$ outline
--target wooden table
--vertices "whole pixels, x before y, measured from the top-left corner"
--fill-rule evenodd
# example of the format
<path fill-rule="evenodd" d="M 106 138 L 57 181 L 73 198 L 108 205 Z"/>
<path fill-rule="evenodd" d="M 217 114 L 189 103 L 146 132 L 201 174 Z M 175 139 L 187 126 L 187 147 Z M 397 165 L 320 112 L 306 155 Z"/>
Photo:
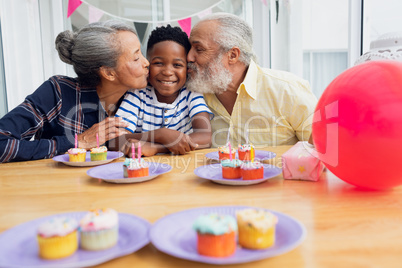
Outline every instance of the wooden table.
<path fill-rule="evenodd" d="M 147 220 L 152 223 L 166 215 L 188 209 L 206 206 L 231 205 L 243 205 L 267 208 L 287 214 L 297 219 L 305 225 L 307 232 L 307 237 L 300 246 L 289 252 L 279 256 L 250 263 L 247 267 L 402 267 L 402 186 L 388 191 L 363 191 L 343 182 L 326 171 L 318 182 L 283 180 L 282 174 L 261 184 L 246 186 L 230 186 L 217 184 L 198 177 L 193 173 L 194 168 L 209 163 L 203 155 L 215 149 L 195 151 L 183 156 L 172 156 L 164 155 L 152 157 L 153 161 L 158 161 L 169 164 L 173 167 L 172 171 L 147 182 L 130 184 L 111 184 L 89 177 L 86 173 L 88 167 L 70 167 L 52 160 L 44 160 L 4 164 L 0 164 L 0 233 L 17 225 L 37 218 L 59 213 L 88 210 L 96 208 L 111 207 L 120 212 L 134 214 Z M 151 243 L 140 250 L 132 254 L 106 262 L 98 267 L 205 267 L 210 265 L 179 259 L 158 251 Z M 281 166 L 280 157 L 290 146 L 266 147 L 265 149 L 277 153 L 277 158 L 269 160 L 271 164 Z M 244 265 L 232 265 L 239 268 Z"/>

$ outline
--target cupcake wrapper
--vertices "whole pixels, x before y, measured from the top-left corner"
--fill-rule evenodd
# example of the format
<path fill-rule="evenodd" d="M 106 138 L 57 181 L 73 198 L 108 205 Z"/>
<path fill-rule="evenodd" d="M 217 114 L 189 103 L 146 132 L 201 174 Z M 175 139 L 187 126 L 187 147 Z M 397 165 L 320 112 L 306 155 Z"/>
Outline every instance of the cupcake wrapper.
<path fill-rule="evenodd" d="M 45 238 L 38 235 L 37 239 L 39 247 L 39 254 L 41 258 L 48 259 L 57 259 L 66 257 L 71 255 L 77 250 L 78 246 L 78 233 L 79 232 L 75 231 L 65 236 Z"/>
<path fill-rule="evenodd" d="M 86 153 L 80 153 L 76 154 L 69 154 L 69 162 L 85 162 L 86 158 Z"/>
<path fill-rule="evenodd" d="M 96 231 L 81 231 L 80 238 L 80 244 L 81 248 L 88 250 L 101 250 L 109 248 L 113 246 L 117 243 L 118 237 L 118 228 L 116 225 L 116 227 L 109 229 L 102 230 Z"/>
<path fill-rule="evenodd" d="M 253 227 L 246 224 L 239 224 L 238 229 L 239 234 L 238 241 L 241 246 L 246 248 L 253 249 L 262 249 L 270 247 L 275 243 L 275 225 L 263 232 Z"/>
<path fill-rule="evenodd" d="M 107 152 L 99 153 L 91 153 L 93 152 L 90 153 L 91 161 L 98 161 L 107 160 Z"/>

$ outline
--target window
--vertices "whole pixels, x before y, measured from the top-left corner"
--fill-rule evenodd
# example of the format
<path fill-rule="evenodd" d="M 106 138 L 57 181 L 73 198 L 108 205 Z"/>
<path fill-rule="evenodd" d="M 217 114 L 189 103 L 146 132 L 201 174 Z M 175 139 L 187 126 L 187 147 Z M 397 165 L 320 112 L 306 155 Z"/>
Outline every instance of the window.
<path fill-rule="evenodd" d="M 364 53 L 370 50 L 370 43 L 385 34 L 395 32 L 399 32 L 400 36 L 402 33 L 402 18 L 401 14 L 402 10 L 402 1 L 398 0 L 364 0 L 363 11 L 364 11 L 363 30 L 363 53 Z"/>
<path fill-rule="evenodd" d="M 279 1 L 278 5 L 271 3 L 272 51 L 272 68 L 289 71 L 309 81 L 315 96 L 320 97 L 322 93 L 330 82 L 343 71 L 348 68 L 349 38 L 348 39 L 349 25 L 349 0 L 291 0 L 289 1 Z"/>

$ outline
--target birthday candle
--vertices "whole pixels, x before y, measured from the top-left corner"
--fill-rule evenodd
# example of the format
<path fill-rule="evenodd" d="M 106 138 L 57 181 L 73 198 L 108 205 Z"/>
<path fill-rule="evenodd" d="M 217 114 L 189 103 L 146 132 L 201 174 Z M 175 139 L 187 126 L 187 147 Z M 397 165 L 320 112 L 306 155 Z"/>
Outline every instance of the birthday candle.
<path fill-rule="evenodd" d="M 75 133 L 75 148 L 78 148 L 78 140 L 77 133 Z"/>
<path fill-rule="evenodd" d="M 227 144 L 229 143 L 230 135 L 230 128 L 228 128 L 227 139 L 226 145 Z"/>
<path fill-rule="evenodd" d="M 228 143 L 229 151 L 229 155 L 230 161 L 234 160 L 232 158 L 232 150 L 230 140 Z"/>
<path fill-rule="evenodd" d="M 250 144 L 251 148 L 250 150 L 250 154 L 251 162 L 254 162 L 255 154 L 253 146 Z"/>
<path fill-rule="evenodd" d="M 97 148 L 99 148 L 99 140 L 98 133 L 96 133 L 96 136 Z"/>
<path fill-rule="evenodd" d="M 132 149 L 131 147 L 132 151 L 132 159 L 135 159 L 135 147 L 133 142 L 132 144 Z"/>
<path fill-rule="evenodd" d="M 140 163 L 141 157 L 141 144 L 139 141 L 138 146 L 138 160 Z"/>

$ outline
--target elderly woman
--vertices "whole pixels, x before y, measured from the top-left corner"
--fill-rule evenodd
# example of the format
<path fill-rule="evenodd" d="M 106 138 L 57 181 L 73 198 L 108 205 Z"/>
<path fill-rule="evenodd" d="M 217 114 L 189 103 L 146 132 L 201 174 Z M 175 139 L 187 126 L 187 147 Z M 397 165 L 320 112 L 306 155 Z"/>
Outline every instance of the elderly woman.
<path fill-rule="evenodd" d="M 99 141 L 102 144 L 125 133 L 123 128 L 127 126 L 121 119 L 113 117 L 126 91 L 132 88 L 144 88 L 147 84 L 147 79 L 149 62 L 141 55 L 140 44 L 134 29 L 125 24 L 118 21 L 108 21 L 86 25 L 76 33 L 65 31 L 58 35 L 55 42 L 61 60 L 72 65 L 78 77 L 54 76 L 45 82 L 21 104 L 0 119 L 0 162 L 18 161 L 50 158 L 58 154 L 65 153 L 69 148 L 74 147 L 75 140 L 74 135 L 78 134 L 78 147 L 88 149 L 96 146 L 96 133 L 98 133 Z"/>

